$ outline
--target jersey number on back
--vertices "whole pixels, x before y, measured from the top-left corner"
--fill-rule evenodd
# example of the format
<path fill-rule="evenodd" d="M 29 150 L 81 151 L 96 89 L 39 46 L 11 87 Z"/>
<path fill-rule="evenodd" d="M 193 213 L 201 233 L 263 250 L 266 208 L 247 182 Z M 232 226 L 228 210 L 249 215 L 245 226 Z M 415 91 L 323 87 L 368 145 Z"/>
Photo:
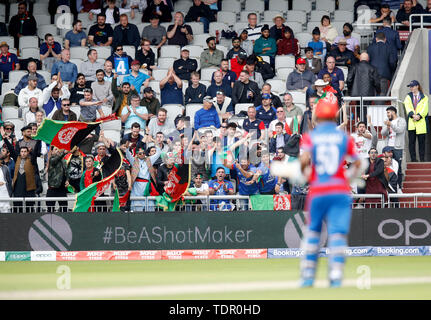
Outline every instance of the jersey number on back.
<path fill-rule="evenodd" d="M 318 175 L 332 175 L 336 173 L 339 166 L 339 150 L 337 145 L 331 144 L 323 144 L 316 147 L 316 171 Z"/>

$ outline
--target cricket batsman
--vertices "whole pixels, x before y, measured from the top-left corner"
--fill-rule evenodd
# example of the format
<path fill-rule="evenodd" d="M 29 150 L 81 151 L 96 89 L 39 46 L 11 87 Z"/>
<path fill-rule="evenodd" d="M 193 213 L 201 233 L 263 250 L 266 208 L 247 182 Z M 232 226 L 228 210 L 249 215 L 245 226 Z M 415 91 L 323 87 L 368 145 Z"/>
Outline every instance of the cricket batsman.
<path fill-rule="evenodd" d="M 337 287 L 341 286 L 345 261 L 344 251 L 347 245 L 347 235 L 349 230 L 351 214 L 351 189 L 349 185 L 349 180 L 355 178 L 361 167 L 361 163 L 356 152 L 353 139 L 342 131 L 337 129 L 336 120 L 336 115 L 338 111 L 338 104 L 335 96 L 329 93 L 324 98 L 319 100 L 316 106 L 315 113 L 317 124 L 315 129 L 302 137 L 301 148 L 303 152 L 300 156 L 301 171 L 308 179 L 310 186 L 305 209 L 310 213 L 307 217 L 307 229 L 302 245 L 305 252 L 300 264 L 301 282 L 301 287 L 312 287 L 314 282 L 318 257 L 320 237 L 323 221 L 327 223 L 328 235 L 328 246 L 330 250 L 328 268 L 330 287 Z M 350 163 L 349 170 L 345 169 L 345 160 Z"/>

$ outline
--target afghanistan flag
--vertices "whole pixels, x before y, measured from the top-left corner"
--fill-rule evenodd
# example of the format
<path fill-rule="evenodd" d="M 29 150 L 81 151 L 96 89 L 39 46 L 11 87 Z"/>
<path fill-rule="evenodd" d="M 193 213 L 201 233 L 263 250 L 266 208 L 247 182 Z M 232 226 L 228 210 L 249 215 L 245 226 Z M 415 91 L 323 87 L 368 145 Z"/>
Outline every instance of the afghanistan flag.
<path fill-rule="evenodd" d="M 126 206 L 130 193 L 130 191 L 127 191 L 127 193 L 120 197 L 119 195 L 118 188 L 115 191 L 114 201 L 113 206 L 113 212 L 120 212 L 120 208 Z"/>
<path fill-rule="evenodd" d="M 191 167 L 189 161 L 185 164 L 184 153 L 182 149 L 181 154 L 181 158 L 176 158 L 175 163 L 173 167 L 168 176 L 168 184 L 164 187 L 165 191 L 162 196 L 156 197 L 156 202 L 158 206 L 163 208 L 165 212 L 166 211 L 173 211 L 176 205 L 180 203 L 184 203 L 183 198 L 183 194 L 186 192 L 190 182 L 190 173 Z"/>
<path fill-rule="evenodd" d="M 93 183 L 86 188 L 82 190 L 75 196 L 76 198 L 73 210 L 73 212 L 87 212 L 90 207 L 94 204 L 95 199 L 105 192 L 108 188 L 111 182 L 115 177 L 115 176 L 121 168 L 123 159 L 122 153 L 117 147 L 109 158 L 104 164 L 101 169 L 103 179 L 97 182 Z"/>
<path fill-rule="evenodd" d="M 253 210 L 276 210 L 274 211 L 283 210 L 291 210 L 291 195 L 286 194 L 282 195 L 274 194 L 276 195 L 251 195 L 250 197 L 251 205 Z"/>
<path fill-rule="evenodd" d="M 100 125 L 100 123 L 117 119 L 116 115 L 112 114 L 104 118 L 101 118 L 94 122 L 66 121 L 58 121 L 46 118 L 44 120 L 41 126 L 38 128 L 37 133 L 34 139 L 43 141 L 49 144 L 65 150 L 70 150 L 77 145 L 89 134 Z"/>

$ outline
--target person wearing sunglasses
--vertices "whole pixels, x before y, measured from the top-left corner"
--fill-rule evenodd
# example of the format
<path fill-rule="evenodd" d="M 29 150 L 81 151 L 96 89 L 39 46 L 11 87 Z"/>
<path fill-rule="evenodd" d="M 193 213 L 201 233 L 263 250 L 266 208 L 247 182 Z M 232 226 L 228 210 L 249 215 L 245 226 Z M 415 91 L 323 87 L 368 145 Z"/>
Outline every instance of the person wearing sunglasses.
<path fill-rule="evenodd" d="M 70 110 L 71 103 L 69 99 L 63 99 L 61 102 L 61 109 L 56 110 L 52 116 L 52 120 L 65 121 L 77 121 L 77 117 L 76 113 Z"/>
<path fill-rule="evenodd" d="M 133 59 L 132 57 L 127 54 L 124 50 L 124 49 L 123 45 L 119 44 L 114 48 L 114 51 L 111 56 L 109 56 L 106 60 L 111 62 L 114 67 L 115 65 L 115 59 L 122 58 L 127 58 L 128 62 L 128 65 L 131 66 Z"/>

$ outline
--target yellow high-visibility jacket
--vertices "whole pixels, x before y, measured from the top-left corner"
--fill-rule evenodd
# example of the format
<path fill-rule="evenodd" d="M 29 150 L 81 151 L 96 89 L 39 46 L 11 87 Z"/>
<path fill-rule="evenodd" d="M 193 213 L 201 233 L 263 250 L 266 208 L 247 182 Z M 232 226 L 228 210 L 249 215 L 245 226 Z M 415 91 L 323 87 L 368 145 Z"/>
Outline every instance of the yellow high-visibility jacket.
<path fill-rule="evenodd" d="M 421 99 L 417 105 L 415 111 L 413 104 L 413 94 L 409 93 L 406 97 L 404 101 L 404 105 L 406 113 L 408 117 L 408 130 L 416 130 L 416 134 L 423 134 L 427 133 L 426 118 L 424 117 L 428 116 L 428 97 L 422 93 L 420 93 Z M 412 117 L 416 114 L 422 118 L 418 121 L 415 121 Z"/>

